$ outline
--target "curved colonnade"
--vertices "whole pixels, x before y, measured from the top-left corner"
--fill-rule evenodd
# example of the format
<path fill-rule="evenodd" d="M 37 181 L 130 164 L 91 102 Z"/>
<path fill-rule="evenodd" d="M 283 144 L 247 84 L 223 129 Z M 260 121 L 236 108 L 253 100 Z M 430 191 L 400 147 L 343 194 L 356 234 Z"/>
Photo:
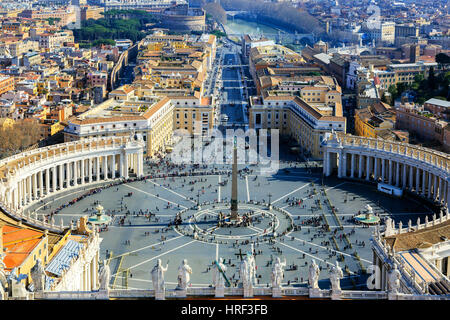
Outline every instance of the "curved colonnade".
<path fill-rule="evenodd" d="M 102 137 L 64 143 L 25 152 L 0 160 L 0 207 L 7 214 L 20 220 L 25 218 L 28 223 L 34 224 L 57 231 L 63 231 L 63 226 L 55 226 L 54 222 L 48 224 L 24 215 L 24 210 L 32 204 L 56 193 L 91 184 L 119 178 L 127 179 L 131 173 L 139 177 L 143 175 L 143 157 L 144 143 L 140 140 L 134 140 L 127 137 Z"/>
<path fill-rule="evenodd" d="M 347 178 L 364 179 L 368 181 L 383 183 L 403 189 L 434 202 L 446 208 L 446 213 L 449 213 L 448 205 L 450 201 L 450 158 L 448 154 L 417 146 L 399 142 L 395 142 L 378 139 L 334 133 L 327 137 L 323 144 L 324 148 L 324 154 L 323 171 L 324 175 L 328 176 L 337 171 L 338 178 Z"/>

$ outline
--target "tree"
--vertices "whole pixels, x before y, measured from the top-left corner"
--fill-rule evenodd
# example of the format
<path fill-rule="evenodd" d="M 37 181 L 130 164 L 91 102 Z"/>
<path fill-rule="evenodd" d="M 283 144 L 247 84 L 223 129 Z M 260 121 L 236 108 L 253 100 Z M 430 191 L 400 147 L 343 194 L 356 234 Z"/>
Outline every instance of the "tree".
<path fill-rule="evenodd" d="M 397 98 L 398 94 L 397 86 L 393 85 L 390 85 L 388 89 L 388 91 L 391 95 L 393 101 Z"/>
<path fill-rule="evenodd" d="M 227 21 L 227 16 L 225 11 L 221 5 L 220 4 L 220 3 L 211 2 L 206 4 L 203 7 L 207 14 L 211 15 L 213 19 L 214 19 L 220 23 L 224 25 Z"/>
<path fill-rule="evenodd" d="M 436 55 L 435 60 L 438 64 L 445 65 L 450 64 L 450 56 L 444 53 L 440 53 Z"/>
<path fill-rule="evenodd" d="M 28 147 L 36 143 L 40 140 L 40 127 L 38 122 L 34 120 L 32 121 L 25 120 L 17 122 L 12 127 L 0 129 L 0 154 L 5 157 L 22 151 Z"/>
<path fill-rule="evenodd" d="M 436 78 L 434 72 L 434 68 L 432 67 L 430 67 L 428 78 L 427 80 L 429 89 L 434 90 L 436 87 Z"/>
<path fill-rule="evenodd" d="M 258 16 L 261 20 L 276 24 L 286 28 L 307 32 L 314 32 L 316 35 L 324 33 L 325 29 L 317 18 L 313 17 L 304 9 L 294 7 L 292 4 L 284 2 L 276 3 L 269 2 L 262 0 L 221 0 L 221 5 L 227 10 L 247 11 Z"/>

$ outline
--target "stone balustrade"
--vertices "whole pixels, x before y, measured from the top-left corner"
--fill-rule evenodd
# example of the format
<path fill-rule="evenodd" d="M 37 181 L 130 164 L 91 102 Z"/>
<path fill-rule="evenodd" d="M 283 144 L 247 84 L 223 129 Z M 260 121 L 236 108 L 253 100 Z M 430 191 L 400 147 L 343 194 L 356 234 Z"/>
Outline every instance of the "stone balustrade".
<path fill-rule="evenodd" d="M 419 216 L 416 221 L 416 225 L 415 223 L 414 226 L 412 220 L 409 220 L 407 225 L 405 227 L 402 222 L 399 222 L 398 227 L 396 225 L 394 221 L 390 219 L 386 221 L 386 228 L 384 234 L 386 236 L 390 236 L 409 232 L 416 231 L 426 228 L 434 226 L 449 220 L 450 216 L 448 213 L 444 215 L 442 211 L 441 211 L 438 217 L 434 214 L 430 222 L 427 215 L 422 224 Z"/>
<path fill-rule="evenodd" d="M 114 289 L 106 291 L 82 291 L 74 292 L 70 291 L 48 292 L 40 292 L 32 293 L 33 299 L 42 300 L 78 300 L 133 299 L 140 298 L 155 299 L 155 291 L 148 289 Z M 403 293 L 393 294 L 389 294 L 385 291 L 349 290 L 343 290 L 339 296 L 340 299 L 379 300 L 449 300 L 449 296 L 441 296 L 421 294 L 407 294 Z M 185 297 L 182 293 L 186 293 L 186 296 L 214 298 L 214 288 L 207 288 L 190 288 L 186 291 L 176 290 L 172 289 L 166 290 L 165 295 L 167 299 Z M 334 299 L 330 290 L 324 290 L 318 289 L 313 293 L 309 293 L 308 288 L 282 288 L 283 296 L 302 296 L 311 298 Z M 225 288 L 225 296 L 243 296 L 243 288 Z M 255 292 L 255 296 L 272 296 L 272 288 L 254 288 Z"/>

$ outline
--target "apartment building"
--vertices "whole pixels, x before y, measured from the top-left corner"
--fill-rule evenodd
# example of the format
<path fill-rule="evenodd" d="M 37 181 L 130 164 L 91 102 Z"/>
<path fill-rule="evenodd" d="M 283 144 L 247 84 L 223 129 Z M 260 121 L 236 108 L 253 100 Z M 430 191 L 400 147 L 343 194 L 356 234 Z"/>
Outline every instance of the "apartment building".
<path fill-rule="evenodd" d="M 15 86 L 15 84 L 14 77 L 4 76 L 0 76 L 0 95 L 1 95 L 7 92 L 14 90 Z"/>
<path fill-rule="evenodd" d="M 322 142 L 326 133 L 330 133 L 332 130 L 346 133 L 346 118 L 341 116 L 330 115 L 326 113 L 322 113 L 320 109 L 312 106 L 299 97 L 295 96 L 270 96 L 265 98 L 254 97 L 250 100 L 249 117 L 249 127 L 257 130 L 262 129 L 278 129 L 281 135 L 289 136 L 295 140 L 303 148 L 306 155 L 315 159 L 323 159 Z"/>
<path fill-rule="evenodd" d="M 67 125 L 64 130 L 64 141 L 72 141 L 91 137 L 114 136 L 129 136 L 131 129 L 142 135 L 143 139 L 146 143 L 145 156 L 152 157 L 160 152 L 164 152 L 167 146 L 172 143 L 173 123 L 173 106 L 170 102 L 170 98 L 156 98 L 145 101 L 134 100 L 126 101 L 111 98 L 97 106 L 74 118 L 70 118 Z"/>
<path fill-rule="evenodd" d="M 422 106 L 406 103 L 402 104 L 396 108 L 396 123 L 395 125 L 397 129 L 406 130 L 413 134 L 418 142 L 436 142 L 442 145 L 444 149 L 448 150 L 450 147 L 450 142 L 447 135 L 448 133 L 449 121 L 447 120 L 439 119 L 432 113 Z"/>

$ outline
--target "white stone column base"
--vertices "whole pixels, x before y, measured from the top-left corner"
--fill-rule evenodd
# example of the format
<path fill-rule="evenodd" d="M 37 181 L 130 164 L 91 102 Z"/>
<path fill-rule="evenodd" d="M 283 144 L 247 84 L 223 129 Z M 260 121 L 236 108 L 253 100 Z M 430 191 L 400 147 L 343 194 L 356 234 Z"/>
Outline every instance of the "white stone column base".
<path fill-rule="evenodd" d="M 160 291 L 156 291 L 155 289 L 155 300 L 165 300 L 165 290 Z"/>
<path fill-rule="evenodd" d="M 320 289 L 318 288 L 309 288 L 309 297 L 312 298 L 318 298 L 322 297 L 322 294 Z"/>
<path fill-rule="evenodd" d="M 281 298 L 282 296 L 282 292 L 281 288 L 272 288 L 272 297 L 277 298 Z"/>
<path fill-rule="evenodd" d="M 398 300 L 398 295 L 397 293 L 389 292 L 388 293 L 388 300 Z"/>
<path fill-rule="evenodd" d="M 109 289 L 105 290 L 99 290 L 97 296 L 96 294 L 96 299 L 101 300 L 109 300 Z"/>
<path fill-rule="evenodd" d="M 182 298 L 186 298 L 187 296 L 187 290 L 185 289 L 176 289 L 174 292 L 176 297 Z"/>
<path fill-rule="evenodd" d="M 245 288 L 244 286 L 244 298 L 250 298 L 254 297 L 253 287 Z"/>
<path fill-rule="evenodd" d="M 218 298 L 223 298 L 224 296 L 225 288 L 223 287 L 216 287 L 215 290 L 215 297 Z"/>
<path fill-rule="evenodd" d="M 331 299 L 334 300 L 341 300 L 342 291 L 340 290 L 332 290 L 331 295 Z"/>

